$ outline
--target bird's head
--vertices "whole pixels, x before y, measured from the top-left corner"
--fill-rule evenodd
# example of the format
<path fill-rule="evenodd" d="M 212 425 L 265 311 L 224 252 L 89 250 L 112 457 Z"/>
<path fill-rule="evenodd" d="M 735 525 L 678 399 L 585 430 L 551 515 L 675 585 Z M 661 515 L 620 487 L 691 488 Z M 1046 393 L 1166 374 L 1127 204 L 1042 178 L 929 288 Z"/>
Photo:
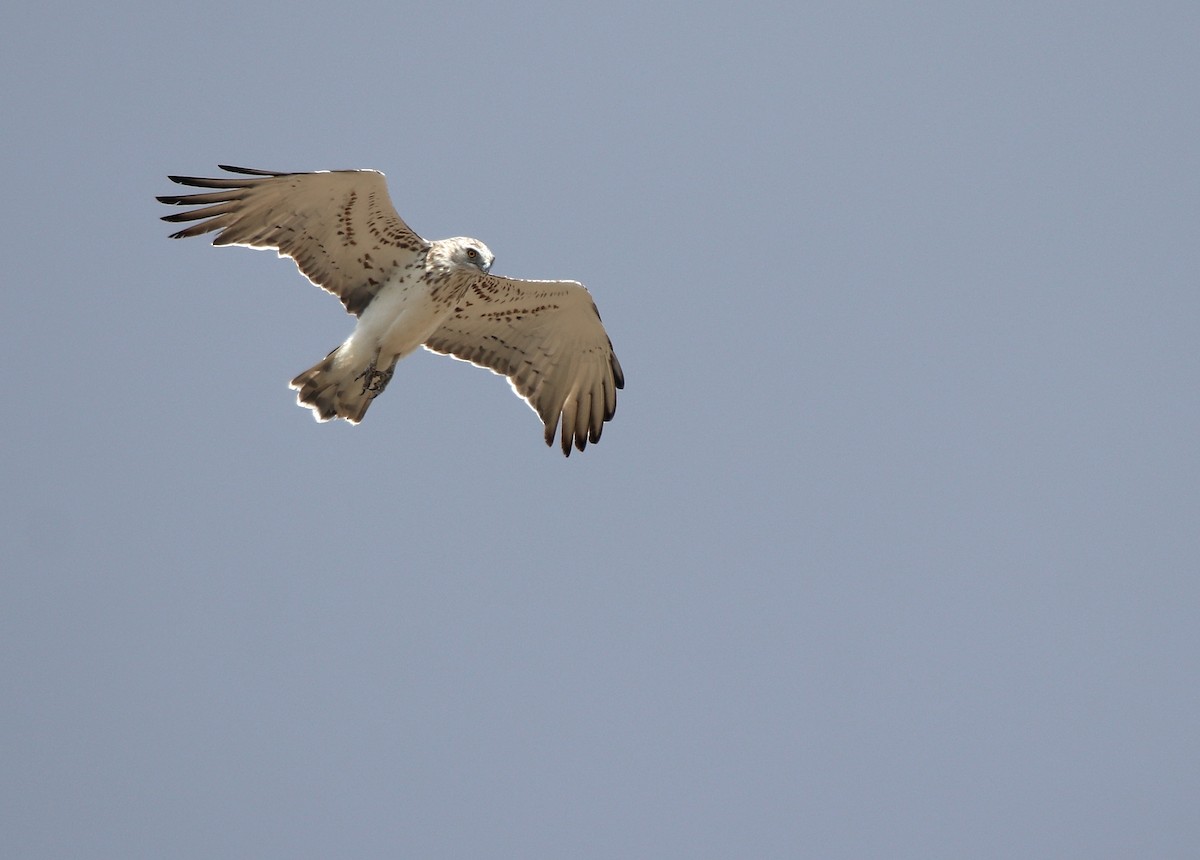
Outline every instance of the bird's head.
<path fill-rule="evenodd" d="M 485 273 L 489 271 L 494 261 L 494 255 L 485 244 L 476 239 L 465 237 L 457 237 L 443 241 L 447 246 L 449 260 L 452 264 L 469 269 L 473 268 Z"/>

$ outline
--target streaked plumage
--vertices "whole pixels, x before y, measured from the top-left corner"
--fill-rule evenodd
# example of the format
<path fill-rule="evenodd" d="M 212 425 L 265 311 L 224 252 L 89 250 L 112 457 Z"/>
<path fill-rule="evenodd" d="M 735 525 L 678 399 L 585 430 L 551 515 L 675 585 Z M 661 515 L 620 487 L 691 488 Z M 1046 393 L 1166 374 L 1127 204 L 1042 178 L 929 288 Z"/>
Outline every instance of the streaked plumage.
<path fill-rule="evenodd" d="M 179 184 L 208 190 L 201 193 L 157 198 L 165 204 L 199 207 L 163 217 L 169 222 L 198 222 L 171 235 L 175 239 L 217 232 L 212 244 L 271 249 L 293 259 L 307 279 L 338 297 L 359 322 L 351 336 L 324 359 L 292 380 L 300 404 L 310 408 L 319 422 L 339 417 L 357 424 L 391 378 L 397 361 L 420 346 L 502 373 L 543 421 L 548 446 L 560 422 L 563 454 L 598 441 L 604 425 L 616 411 L 616 391 L 624 385 L 622 370 L 589 292 L 579 282 L 518 280 L 489 274 L 495 256 L 478 240 L 462 237 L 427 242 L 411 230 L 393 208 L 382 173 L 371 170 L 280 173 L 220 165 L 236 178 L 168 177 Z"/>

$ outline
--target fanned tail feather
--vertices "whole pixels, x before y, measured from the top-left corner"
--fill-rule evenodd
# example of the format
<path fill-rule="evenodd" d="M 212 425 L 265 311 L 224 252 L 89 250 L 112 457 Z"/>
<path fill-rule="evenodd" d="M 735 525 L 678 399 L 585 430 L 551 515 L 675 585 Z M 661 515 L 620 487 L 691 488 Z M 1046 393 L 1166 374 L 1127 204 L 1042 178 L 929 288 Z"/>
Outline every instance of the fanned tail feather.
<path fill-rule="evenodd" d="M 372 367 L 363 369 L 338 360 L 341 347 L 337 347 L 317 364 L 298 375 L 291 381 L 290 388 L 298 390 L 297 403 L 311 409 L 317 421 L 324 422 L 336 418 L 342 418 L 353 424 L 359 423 L 375 397 L 383 391 L 391 377 L 395 363 L 387 371 L 377 371 Z"/>

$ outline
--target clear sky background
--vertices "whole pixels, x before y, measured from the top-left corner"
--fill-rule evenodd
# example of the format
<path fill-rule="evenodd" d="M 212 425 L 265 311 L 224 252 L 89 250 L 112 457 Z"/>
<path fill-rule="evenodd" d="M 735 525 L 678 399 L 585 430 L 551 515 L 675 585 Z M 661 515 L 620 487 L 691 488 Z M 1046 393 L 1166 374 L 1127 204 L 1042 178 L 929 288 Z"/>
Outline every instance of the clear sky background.
<path fill-rule="evenodd" d="M 0 31 L 4 171 L 0 348 L 8 410 L 0 432 L 0 852 L 11 858 L 643 857 L 740 858 L 1184 857 L 1200 845 L 1200 358 L 1200 7 L 1193 3 L 233 3 L 9 4 Z M 169 240 L 153 195 L 175 193 L 166 173 L 211 174 L 219 162 L 282 170 L 375 167 L 387 173 L 397 209 L 422 236 L 476 235 L 495 251 L 500 275 L 580 279 L 592 289 L 628 377 L 601 444 L 566 459 L 542 443 L 539 421 L 498 376 L 427 352 L 406 359 L 362 426 L 316 424 L 286 384 L 348 335 L 353 319 L 273 254 Z"/>

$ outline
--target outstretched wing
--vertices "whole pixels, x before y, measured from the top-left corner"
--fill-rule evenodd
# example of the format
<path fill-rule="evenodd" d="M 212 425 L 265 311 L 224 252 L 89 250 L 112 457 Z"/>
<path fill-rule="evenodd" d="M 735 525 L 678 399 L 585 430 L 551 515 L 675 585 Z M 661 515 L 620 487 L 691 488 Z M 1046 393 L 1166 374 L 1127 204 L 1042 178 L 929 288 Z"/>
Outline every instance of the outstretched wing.
<path fill-rule="evenodd" d="M 593 300 L 584 286 L 574 281 L 533 281 L 483 275 L 474 281 L 452 314 L 423 345 L 431 351 L 447 354 L 506 375 L 515 391 L 526 400 L 544 422 L 546 445 L 551 445 L 561 417 L 561 445 L 564 454 L 569 456 L 572 444 L 580 451 L 600 439 L 603 424 L 615 415 L 616 390 L 624 387 L 623 373 Z"/>
<path fill-rule="evenodd" d="M 349 312 L 360 315 L 393 270 L 415 264 L 429 246 L 403 222 L 391 203 L 383 174 L 372 170 L 351 170 L 304 173 L 280 173 L 219 165 L 222 169 L 242 176 L 216 179 L 170 176 L 171 181 L 187 186 L 216 190 L 196 194 L 157 197 L 165 204 L 201 207 L 163 217 L 168 222 L 200 222 L 171 235 L 179 239 L 219 231 L 212 244 L 274 249 L 295 261 L 300 271 L 318 286 L 339 297 Z"/>

